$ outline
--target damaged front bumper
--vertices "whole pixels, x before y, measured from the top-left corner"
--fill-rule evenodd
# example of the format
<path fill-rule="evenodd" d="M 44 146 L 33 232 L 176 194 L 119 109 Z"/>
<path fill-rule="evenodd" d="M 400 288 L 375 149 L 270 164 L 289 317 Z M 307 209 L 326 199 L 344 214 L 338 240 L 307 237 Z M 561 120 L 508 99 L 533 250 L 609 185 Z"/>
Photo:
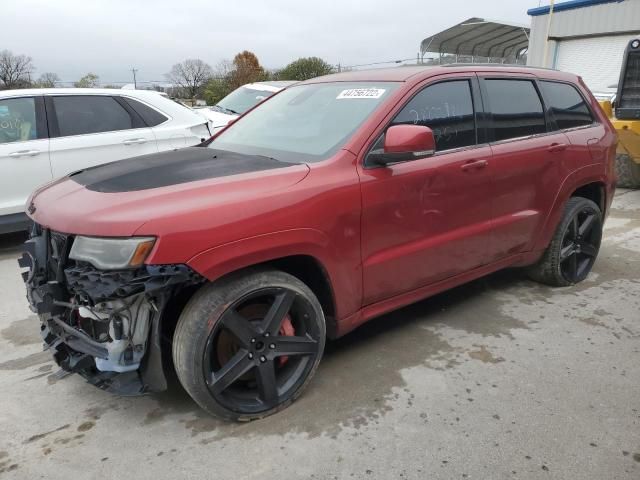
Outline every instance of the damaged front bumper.
<path fill-rule="evenodd" d="M 72 260 L 68 257 L 74 237 L 42 228 L 36 225 L 29 240 L 24 245 L 24 252 L 19 261 L 31 309 L 41 318 L 41 332 L 46 348 L 52 350 L 55 361 L 65 371 L 78 373 L 99 388 L 122 395 L 134 395 L 167 389 L 163 369 L 161 338 L 161 326 L 168 302 L 183 289 L 204 282 L 203 278 L 185 265 L 146 265 L 135 269 L 103 271 L 88 263 Z"/>

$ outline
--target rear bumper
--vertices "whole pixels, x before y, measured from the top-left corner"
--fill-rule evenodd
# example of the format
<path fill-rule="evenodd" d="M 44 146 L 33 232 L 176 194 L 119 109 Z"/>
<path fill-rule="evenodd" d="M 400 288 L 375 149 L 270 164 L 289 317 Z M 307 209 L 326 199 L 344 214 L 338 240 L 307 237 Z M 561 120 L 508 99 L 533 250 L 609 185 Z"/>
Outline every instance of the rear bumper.
<path fill-rule="evenodd" d="M 81 375 L 90 383 L 104 390 L 121 395 L 133 395 L 166 389 L 166 381 L 163 369 L 160 326 L 164 318 L 167 303 L 182 288 L 202 282 L 203 278 L 184 265 L 144 266 L 135 270 L 101 271 L 89 264 L 68 260 L 68 254 L 74 237 L 42 229 L 36 225 L 31 237 L 24 245 L 24 254 L 19 261 L 31 309 L 39 315 L 41 322 L 41 334 L 46 348 L 51 351 L 56 362 L 63 370 Z"/>

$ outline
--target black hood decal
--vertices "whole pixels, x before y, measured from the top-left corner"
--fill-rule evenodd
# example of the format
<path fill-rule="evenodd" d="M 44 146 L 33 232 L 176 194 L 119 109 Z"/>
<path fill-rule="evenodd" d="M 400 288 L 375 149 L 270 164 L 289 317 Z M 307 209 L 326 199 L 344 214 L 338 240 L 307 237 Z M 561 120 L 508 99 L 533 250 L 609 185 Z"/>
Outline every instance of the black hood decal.
<path fill-rule="evenodd" d="M 203 147 L 189 147 L 181 149 L 126 159 L 90 168 L 71 174 L 70 178 L 90 190 L 107 193 L 116 193 L 149 189 L 207 179 L 292 166 L 292 164 L 261 156 L 246 155 Z"/>

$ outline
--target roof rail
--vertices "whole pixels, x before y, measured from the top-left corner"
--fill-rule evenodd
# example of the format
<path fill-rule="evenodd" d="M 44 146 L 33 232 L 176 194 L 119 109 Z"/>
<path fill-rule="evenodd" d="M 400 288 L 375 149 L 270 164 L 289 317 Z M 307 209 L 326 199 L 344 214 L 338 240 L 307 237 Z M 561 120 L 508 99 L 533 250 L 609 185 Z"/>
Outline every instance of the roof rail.
<path fill-rule="evenodd" d="M 436 65 L 433 66 L 452 67 L 460 66 L 467 67 L 476 67 L 480 66 L 512 68 L 531 69 L 535 70 L 558 71 L 557 69 L 549 68 L 545 67 L 531 66 L 519 64 L 513 64 L 491 63 L 446 63 L 448 64 Z"/>

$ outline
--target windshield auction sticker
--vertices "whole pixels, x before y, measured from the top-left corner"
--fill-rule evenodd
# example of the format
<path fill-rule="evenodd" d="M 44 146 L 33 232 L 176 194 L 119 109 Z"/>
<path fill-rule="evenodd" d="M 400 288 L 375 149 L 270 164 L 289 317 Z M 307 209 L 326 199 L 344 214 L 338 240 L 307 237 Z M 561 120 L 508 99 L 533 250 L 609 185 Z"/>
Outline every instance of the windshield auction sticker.
<path fill-rule="evenodd" d="M 386 89 L 372 88 L 356 88 L 352 89 L 343 90 L 335 99 L 377 99 L 381 97 L 384 93 Z"/>

